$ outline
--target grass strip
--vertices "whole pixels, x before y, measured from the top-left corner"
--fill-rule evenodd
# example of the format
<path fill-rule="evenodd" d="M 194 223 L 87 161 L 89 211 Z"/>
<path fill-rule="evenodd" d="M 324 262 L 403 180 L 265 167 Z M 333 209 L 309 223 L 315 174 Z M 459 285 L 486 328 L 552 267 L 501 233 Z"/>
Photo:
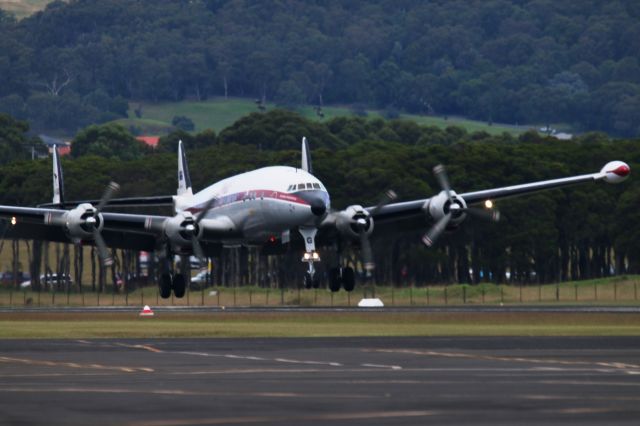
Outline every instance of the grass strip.
<path fill-rule="evenodd" d="M 63 338 L 67 339 L 92 338 L 130 338 L 229 337 L 233 338 L 254 337 L 338 337 L 361 336 L 640 336 L 640 315 L 632 314 L 590 313 L 399 313 L 395 312 L 315 313 L 276 312 L 272 313 L 227 313 L 223 312 L 201 313 L 177 313 L 163 312 L 149 318 L 141 318 L 135 313 L 78 313 L 16 312 L 0 314 L 0 338 Z"/>

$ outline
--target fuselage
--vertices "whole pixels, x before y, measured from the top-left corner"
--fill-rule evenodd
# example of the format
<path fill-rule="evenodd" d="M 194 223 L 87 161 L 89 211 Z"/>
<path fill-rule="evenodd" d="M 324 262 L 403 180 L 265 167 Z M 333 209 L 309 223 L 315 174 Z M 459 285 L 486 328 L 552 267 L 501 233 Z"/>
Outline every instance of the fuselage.
<path fill-rule="evenodd" d="M 176 212 L 190 211 L 195 214 L 203 209 L 209 200 L 214 199 L 213 204 L 204 219 L 225 216 L 231 220 L 247 242 L 259 242 L 277 236 L 286 231 L 301 226 L 316 224 L 330 207 L 330 197 L 324 185 L 313 175 L 301 169 L 284 166 L 271 166 L 233 176 L 220 181 L 191 196 L 180 196 L 176 201 Z"/>

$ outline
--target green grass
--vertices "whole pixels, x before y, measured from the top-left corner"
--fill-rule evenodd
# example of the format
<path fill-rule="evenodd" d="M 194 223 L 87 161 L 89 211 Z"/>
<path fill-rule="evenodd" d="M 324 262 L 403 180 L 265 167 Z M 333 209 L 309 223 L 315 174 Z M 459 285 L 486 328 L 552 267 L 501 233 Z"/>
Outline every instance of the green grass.
<path fill-rule="evenodd" d="M 17 19 L 22 19 L 36 12 L 44 9 L 46 5 L 53 0 L 0 0 L 0 9 L 11 12 L 15 15 Z"/>
<path fill-rule="evenodd" d="M 323 313 L 233 313 L 218 311 L 209 313 L 194 314 L 174 313 L 156 313 L 155 317 L 141 318 L 135 313 L 13 313 L 0 313 L 0 338 L 162 338 L 185 337 L 337 337 L 362 336 L 640 336 L 640 316 L 628 314 L 578 314 L 574 313 L 556 314 L 530 313 L 391 313 L 387 312 Z"/>
<path fill-rule="evenodd" d="M 219 131 L 229 126 L 242 117 L 258 110 L 254 101 L 249 99 L 231 98 L 227 100 L 219 99 L 200 102 L 192 101 L 157 103 L 130 103 L 128 124 L 132 124 L 141 129 L 148 134 L 154 134 L 155 128 L 148 127 L 148 119 L 153 120 L 156 126 L 159 122 L 169 127 L 174 116 L 180 115 L 189 117 L 194 123 L 198 132 L 208 128 Z M 483 122 L 454 117 L 449 118 L 403 114 L 401 118 L 414 121 L 421 125 L 431 125 L 443 128 L 454 125 L 464 127 L 468 132 L 485 131 L 491 134 L 500 134 L 504 132 L 519 134 L 527 129 L 514 127 L 516 126 L 489 125 Z M 297 110 L 301 115 L 309 119 L 326 121 L 336 117 L 345 116 L 353 116 L 352 110 L 345 106 L 327 106 L 323 108 L 324 118 L 319 118 L 312 106 L 305 106 Z M 382 117 L 382 111 L 369 110 L 367 117 L 371 118 Z M 142 106 L 142 119 L 136 119 L 133 110 L 140 105 Z M 276 108 L 275 104 L 267 103 L 267 109 Z"/>

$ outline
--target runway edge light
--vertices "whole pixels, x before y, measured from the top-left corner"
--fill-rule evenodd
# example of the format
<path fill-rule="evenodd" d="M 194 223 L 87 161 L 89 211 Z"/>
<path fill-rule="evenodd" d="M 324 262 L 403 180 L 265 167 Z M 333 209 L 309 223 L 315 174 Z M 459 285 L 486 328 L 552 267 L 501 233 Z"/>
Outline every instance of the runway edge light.
<path fill-rule="evenodd" d="M 145 305 L 141 312 L 140 311 L 139 316 L 154 316 L 154 312 L 152 310 L 149 305 Z"/>

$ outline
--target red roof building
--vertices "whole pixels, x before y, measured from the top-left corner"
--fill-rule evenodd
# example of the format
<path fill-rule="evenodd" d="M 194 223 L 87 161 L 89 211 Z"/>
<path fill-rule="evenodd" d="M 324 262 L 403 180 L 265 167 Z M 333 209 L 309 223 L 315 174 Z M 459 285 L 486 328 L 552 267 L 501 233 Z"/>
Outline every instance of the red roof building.
<path fill-rule="evenodd" d="M 144 143 L 148 146 L 150 146 L 154 148 L 156 147 L 159 141 L 159 136 L 140 136 L 136 137 L 136 139 Z"/>

